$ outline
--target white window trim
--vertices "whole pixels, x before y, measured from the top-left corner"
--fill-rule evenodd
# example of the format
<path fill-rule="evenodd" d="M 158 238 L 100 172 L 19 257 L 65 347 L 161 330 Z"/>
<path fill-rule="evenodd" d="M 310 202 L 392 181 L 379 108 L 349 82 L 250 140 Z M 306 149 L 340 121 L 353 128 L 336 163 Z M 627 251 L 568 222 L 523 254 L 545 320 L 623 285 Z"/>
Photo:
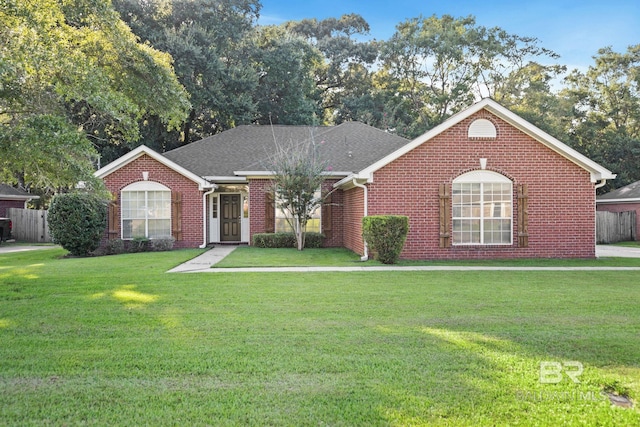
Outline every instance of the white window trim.
<path fill-rule="evenodd" d="M 149 195 L 147 193 L 151 191 L 164 191 L 171 194 L 171 190 L 162 184 L 151 181 L 140 181 L 128 185 L 121 189 L 121 198 L 123 198 L 123 194 L 127 192 L 145 192 L 145 201 Z M 121 203 L 120 222 L 121 238 L 124 240 L 133 240 L 135 237 L 124 237 L 124 220 L 131 220 L 131 218 L 125 218 L 123 210 L 124 208 L 124 203 Z M 170 205 L 169 210 L 169 231 L 168 236 L 172 236 L 171 223 L 172 208 Z M 148 228 L 149 226 L 148 222 L 149 218 L 145 217 L 145 235 L 148 239 L 149 232 Z"/>
<path fill-rule="evenodd" d="M 513 189 L 513 182 L 505 176 L 496 172 L 484 170 L 476 170 L 464 174 L 453 180 L 453 185 L 458 184 L 480 184 L 480 238 L 480 242 L 463 243 L 455 241 L 455 238 L 452 239 L 452 245 L 457 246 L 513 246 L 514 230 L 513 232 L 514 216 Z M 484 243 L 484 225 L 485 219 L 483 205 L 484 184 L 496 184 L 495 183 L 511 185 L 510 197 L 511 215 L 509 218 L 510 222 L 509 232 L 510 230 L 510 241 L 507 243 Z M 452 227 L 456 220 L 472 219 L 469 217 L 457 217 L 453 216 Z M 453 196 L 451 200 L 452 205 L 451 207 L 453 213 Z M 452 235 L 455 236 L 455 231 Z"/>

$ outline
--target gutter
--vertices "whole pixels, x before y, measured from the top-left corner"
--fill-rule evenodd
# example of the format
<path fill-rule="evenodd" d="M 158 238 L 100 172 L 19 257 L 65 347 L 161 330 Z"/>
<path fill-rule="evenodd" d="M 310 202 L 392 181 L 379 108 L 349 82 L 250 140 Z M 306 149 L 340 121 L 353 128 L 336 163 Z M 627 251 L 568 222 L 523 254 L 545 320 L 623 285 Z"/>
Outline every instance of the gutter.
<path fill-rule="evenodd" d="M 364 217 L 368 216 L 368 190 L 366 185 L 358 183 L 355 177 L 352 180 L 352 184 L 356 187 L 362 188 L 364 191 Z M 364 247 L 364 255 L 359 259 L 363 262 L 369 260 L 368 250 L 368 246 L 367 242 L 363 237 Z"/>
<path fill-rule="evenodd" d="M 607 180 L 608 179 L 601 179 L 599 183 L 595 185 L 595 189 L 598 189 L 602 187 L 606 184 Z"/>

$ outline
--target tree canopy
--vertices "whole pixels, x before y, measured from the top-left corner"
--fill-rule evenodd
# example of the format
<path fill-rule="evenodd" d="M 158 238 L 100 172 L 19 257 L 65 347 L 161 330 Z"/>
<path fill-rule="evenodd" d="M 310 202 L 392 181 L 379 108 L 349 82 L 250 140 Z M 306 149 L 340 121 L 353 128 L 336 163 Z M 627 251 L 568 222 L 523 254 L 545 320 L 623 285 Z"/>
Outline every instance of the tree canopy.
<path fill-rule="evenodd" d="M 0 36 L 3 40 L 0 50 L 0 148 L 1 180 L 25 188 L 36 187 L 57 190 L 91 179 L 101 142 L 134 141 L 139 137 L 139 120 L 146 114 L 156 114 L 167 128 L 178 126 L 184 119 L 189 106 L 188 94 L 178 82 L 172 68 L 170 56 L 138 41 L 107 0 L 1 0 L 0 5 Z"/>

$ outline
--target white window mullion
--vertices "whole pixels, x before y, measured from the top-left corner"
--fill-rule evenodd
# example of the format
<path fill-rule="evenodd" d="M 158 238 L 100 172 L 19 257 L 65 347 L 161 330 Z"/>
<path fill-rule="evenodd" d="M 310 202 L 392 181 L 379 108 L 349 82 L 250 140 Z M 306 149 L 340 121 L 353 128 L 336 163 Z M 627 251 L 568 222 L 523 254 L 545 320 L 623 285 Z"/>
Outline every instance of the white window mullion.
<path fill-rule="evenodd" d="M 149 208 L 149 202 L 148 198 L 149 192 L 145 190 L 144 194 L 145 202 L 144 206 L 145 226 L 145 236 L 148 237 L 149 235 L 149 220 L 148 216 Z"/>

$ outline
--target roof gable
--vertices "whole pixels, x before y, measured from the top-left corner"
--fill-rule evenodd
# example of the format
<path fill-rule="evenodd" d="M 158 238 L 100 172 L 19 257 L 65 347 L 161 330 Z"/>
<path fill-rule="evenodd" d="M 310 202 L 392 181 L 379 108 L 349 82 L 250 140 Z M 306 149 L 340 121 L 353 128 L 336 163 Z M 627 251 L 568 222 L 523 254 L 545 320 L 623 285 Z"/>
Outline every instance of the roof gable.
<path fill-rule="evenodd" d="M 500 118 L 575 164 L 590 172 L 592 183 L 605 179 L 612 179 L 616 177 L 612 172 L 583 155 L 560 141 L 489 98 L 487 98 L 452 116 L 446 121 L 413 140 L 404 146 L 377 161 L 371 165 L 363 169 L 355 175 L 347 178 L 345 182 L 355 178 L 371 182 L 373 178 L 373 173 L 378 170 L 449 129 L 483 109 Z"/>
<path fill-rule="evenodd" d="M 105 166 L 94 173 L 97 178 L 103 179 L 110 174 L 128 164 L 145 155 L 147 155 L 158 162 L 182 175 L 198 184 L 200 190 L 213 187 L 212 185 L 203 178 L 195 174 L 167 158 L 144 145 L 142 145 Z"/>

